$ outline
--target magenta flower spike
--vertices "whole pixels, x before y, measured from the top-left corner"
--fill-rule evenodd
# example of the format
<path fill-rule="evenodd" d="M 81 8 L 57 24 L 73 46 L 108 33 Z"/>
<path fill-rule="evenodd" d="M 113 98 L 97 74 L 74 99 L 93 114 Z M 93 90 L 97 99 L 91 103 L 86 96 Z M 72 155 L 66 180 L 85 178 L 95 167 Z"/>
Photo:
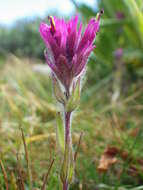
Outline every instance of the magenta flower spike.
<path fill-rule="evenodd" d="M 63 113 L 64 117 L 63 122 L 63 127 L 61 127 L 61 123 L 58 117 L 58 126 L 60 126 L 57 131 L 61 130 L 60 131 L 59 143 L 63 154 L 63 161 L 61 169 L 61 175 L 60 175 L 63 186 L 63 190 L 68 190 L 71 183 L 72 183 L 74 175 L 74 167 L 75 163 L 73 151 L 72 147 L 71 132 L 71 120 L 72 112 L 76 109 L 79 104 L 80 99 L 81 83 L 81 78 L 84 76 L 88 59 L 92 51 L 95 47 L 94 42 L 96 34 L 99 30 L 99 25 L 101 14 L 103 14 L 103 9 L 98 14 L 96 19 L 94 18 L 91 19 L 86 27 L 84 32 L 82 34 L 82 24 L 81 22 L 78 28 L 78 16 L 76 16 L 67 22 L 62 19 L 54 18 L 56 17 L 49 16 L 50 25 L 43 23 L 40 24 L 40 32 L 41 36 L 45 43 L 47 49 L 45 53 L 46 61 L 51 69 L 52 73 L 53 84 L 53 88 L 56 100 L 63 105 Z M 62 131 L 64 133 L 62 136 Z"/>
<path fill-rule="evenodd" d="M 69 21 L 67 22 L 62 19 L 53 18 L 52 16 L 49 16 L 50 25 L 43 23 L 40 24 L 40 32 L 41 36 L 45 43 L 47 50 L 45 54 L 47 63 L 51 69 L 52 71 L 56 76 L 58 80 L 62 83 L 66 90 L 69 90 L 70 87 L 74 78 L 80 75 L 85 68 L 88 58 L 90 54 L 95 47 L 95 45 L 93 45 L 94 40 L 99 29 L 99 19 L 92 18 L 89 22 L 85 30 L 84 34 L 82 34 L 82 22 L 79 27 L 78 29 L 78 16 L 76 16 Z M 99 15 L 98 18 L 100 17 Z"/>

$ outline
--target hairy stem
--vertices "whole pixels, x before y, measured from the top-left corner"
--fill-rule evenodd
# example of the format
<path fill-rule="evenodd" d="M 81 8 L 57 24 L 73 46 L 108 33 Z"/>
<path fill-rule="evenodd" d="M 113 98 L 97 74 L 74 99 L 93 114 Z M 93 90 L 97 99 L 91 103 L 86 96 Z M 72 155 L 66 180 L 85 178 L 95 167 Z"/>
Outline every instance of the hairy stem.
<path fill-rule="evenodd" d="M 67 151 L 67 149 L 70 150 L 71 142 L 71 122 L 70 124 L 71 116 L 71 112 L 66 112 L 64 113 L 65 115 L 65 151 Z M 69 186 L 68 182 L 66 179 L 63 183 L 63 190 L 68 190 Z M 70 156 L 68 156 L 68 159 L 70 159 Z M 67 161 L 70 163 L 70 160 Z M 70 151 L 69 152 L 70 154 Z M 68 175 L 68 172 L 67 173 Z"/>

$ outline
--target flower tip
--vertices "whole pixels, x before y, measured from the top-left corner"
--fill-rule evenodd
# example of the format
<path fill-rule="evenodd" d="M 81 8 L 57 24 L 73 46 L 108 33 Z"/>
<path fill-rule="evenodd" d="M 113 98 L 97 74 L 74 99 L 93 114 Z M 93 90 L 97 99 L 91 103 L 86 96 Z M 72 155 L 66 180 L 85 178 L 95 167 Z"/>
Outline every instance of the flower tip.
<path fill-rule="evenodd" d="M 121 59 L 123 55 L 123 49 L 121 48 L 119 48 L 114 51 L 114 55 L 116 59 Z"/>
<path fill-rule="evenodd" d="M 51 32 L 53 32 L 53 34 L 56 30 L 55 23 L 53 16 L 48 16 L 48 19 L 50 23 L 51 27 Z"/>
<path fill-rule="evenodd" d="M 100 11 L 100 15 L 103 15 L 104 13 L 104 9 L 101 9 Z"/>
<path fill-rule="evenodd" d="M 104 9 L 101 9 L 99 13 L 97 15 L 97 20 L 99 21 L 101 17 L 101 15 L 105 14 L 104 13 Z"/>

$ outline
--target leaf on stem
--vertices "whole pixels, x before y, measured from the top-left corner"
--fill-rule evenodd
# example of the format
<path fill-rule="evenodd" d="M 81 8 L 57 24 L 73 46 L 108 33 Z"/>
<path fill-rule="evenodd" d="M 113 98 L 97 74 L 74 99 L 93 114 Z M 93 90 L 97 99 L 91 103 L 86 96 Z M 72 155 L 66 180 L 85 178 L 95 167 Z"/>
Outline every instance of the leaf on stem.
<path fill-rule="evenodd" d="M 62 119 L 60 113 L 58 113 L 56 118 L 57 126 L 57 139 L 60 147 L 63 153 L 64 153 L 65 144 L 64 141 L 64 127 L 62 121 Z"/>

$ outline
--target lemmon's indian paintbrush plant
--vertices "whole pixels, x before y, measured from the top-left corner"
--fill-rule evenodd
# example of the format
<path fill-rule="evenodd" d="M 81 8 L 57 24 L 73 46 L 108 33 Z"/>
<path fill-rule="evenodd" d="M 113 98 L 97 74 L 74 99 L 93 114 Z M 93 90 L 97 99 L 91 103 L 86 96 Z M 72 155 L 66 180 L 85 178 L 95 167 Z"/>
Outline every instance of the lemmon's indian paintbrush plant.
<path fill-rule="evenodd" d="M 69 186 L 73 179 L 74 171 L 74 159 L 72 147 L 71 132 L 71 119 L 72 113 L 76 108 L 79 104 L 80 98 L 81 84 L 81 80 L 85 73 L 87 61 L 90 54 L 95 47 L 93 44 L 94 40 L 95 40 L 96 34 L 99 30 L 99 23 L 101 15 L 104 12 L 102 11 L 99 12 L 96 19 L 92 18 L 89 22 L 86 28 L 84 33 L 82 35 L 82 23 L 78 26 L 78 17 L 72 18 L 70 21 L 66 22 L 62 19 L 53 18 L 52 16 L 49 16 L 50 25 L 43 23 L 40 24 L 40 32 L 41 36 L 44 41 L 47 48 L 45 52 L 46 61 L 50 68 L 52 72 L 53 86 L 55 96 L 58 102 L 62 105 L 64 118 L 63 120 L 64 124 L 64 146 L 61 142 L 61 146 L 63 151 L 63 161 L 61 171 L 61 179 L 63 186 L 63 190 L 68 190 Z"/>

